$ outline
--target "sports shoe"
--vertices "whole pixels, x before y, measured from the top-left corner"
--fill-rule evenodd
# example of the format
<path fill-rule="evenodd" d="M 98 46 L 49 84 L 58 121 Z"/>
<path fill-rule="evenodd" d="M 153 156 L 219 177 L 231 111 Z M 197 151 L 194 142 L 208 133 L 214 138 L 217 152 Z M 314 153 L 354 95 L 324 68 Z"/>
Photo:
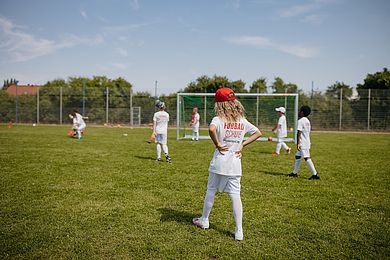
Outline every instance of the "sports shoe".
<path fill-rule="evenodd" d="M 286 149 L 286 153 L 289 154 L 291 153 L 291 148 L 287 148 L 289 149 Z"/>
<path fill-rule="evenodd" d="M 286 176 L 291 177 L 298 177 L 298 174 L 291 172 L 293 173 L 291 173 Z"/>
<path fill-rule="evenodd" d="M 308 179 L 311 180 L 320 180 L 320 178 L 318 174 L 314 175 L 313 175 Z"/>
<path fill-rule="evenodd" d="M 203 229 L 208 229 L 209 227 L 209 221 L 207 220 L 205 221 L 201 219 L 203 218 L 193 218 L 192 223 L 197 226 Z"/>
<path fill-rule="evenodd" d="M 244 240 L 243 239 L 243 231 L 241 230 L 242 231 L 237 231 L 235 234 L 235 240 L 240 241 Z"/>
<path fill-rule="evenodd" d="M 278 156 L 278 153 L 274 152 L 273 151 L 272 156 Z"/>
<path fill-rule="evenodd" d="M 166 161 L 169 163 L 171 163 L 171 159 L 170 156 L 166 156 Z"/>
<path fill-rule="evenodd" d="M 156 161 L 160 162 L 161 160 L 161 158 L 157 158 Z"/>

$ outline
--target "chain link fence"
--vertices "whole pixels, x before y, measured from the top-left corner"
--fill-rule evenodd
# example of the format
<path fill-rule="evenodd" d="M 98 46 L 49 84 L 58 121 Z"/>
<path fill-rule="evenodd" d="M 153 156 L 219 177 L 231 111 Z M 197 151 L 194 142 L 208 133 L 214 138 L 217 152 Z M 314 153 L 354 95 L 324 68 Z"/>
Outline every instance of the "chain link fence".
<path fill-rule="evenodd" d="M 133 94 L 130 89 L 128 93 L 111 91 L 107 88 L 91 93 L 83 93 L 82 89 L 70 92 L 64 86 L 40 91 L 32 95 L 12 96 L 0 89 L 0 123 L 7 123 L 12 122 L 16 123 L 71 124 L 68 114 L 75 109 L 88 119 L 87 124 L 101 124 L 145 126 L 152 124 L 153 115 L 156 110 L 154 105 L 157 98 L 147 94 Z M 374 89 L 367 90 L 359 90 L 357 95 L 350 97 L 343 96 L 342 91 L 336 95 L 326 95 L 322 93 L 317 93 L 311 96 L 299 95 L 299 105 L 309 105 L 313 109 L 310 118 L 313 130 L 363 130 L 390 131 L 390 90 Z M 166 103 L 167 111 L 170 115 L 170 126 L 175 126 L 176 122 L 177 98 L 175 94 L 168 96 L 161 96 L 160 99 Z"/>

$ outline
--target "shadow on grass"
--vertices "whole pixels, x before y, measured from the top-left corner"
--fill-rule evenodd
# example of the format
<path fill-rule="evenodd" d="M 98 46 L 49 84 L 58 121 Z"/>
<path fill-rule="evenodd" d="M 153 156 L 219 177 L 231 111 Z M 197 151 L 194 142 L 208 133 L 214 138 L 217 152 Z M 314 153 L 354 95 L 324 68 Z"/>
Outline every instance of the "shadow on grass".
<path fill-rule="evenodd" d="M 278 172 L 263 171 L 260 171 L 260 173 L 263 173 L 268 175 L 279 176 L 283 176 L 287 177 L 287 174 L 283 172 L 284 173 Z"/>
<path fill-rule="evenodd" d="M 188 225 L 193 225 L 192 223 L 192 219 L 197 216 L 194 215 L 194 214 L 186 212 L 176 210 L 169 208 L 161 208 L 157 210 L 161 213 L 160 221 L 165 222 L 175 221 L 176 222 Z M 210 224 L 210 229 L 211 229 L 215 230 L 224 235 L 230 237 L 234 236 L 234 233 L 218 227 L 214 225 Z"/>
<path fill-rule="evenodd" d="M 156 158 L 148 156 L 141 156 L 135 155 L 137 156 L 133 156 L 136 158 L 146 160 L 151 160 L 155 161 L 156 159 Z"/>

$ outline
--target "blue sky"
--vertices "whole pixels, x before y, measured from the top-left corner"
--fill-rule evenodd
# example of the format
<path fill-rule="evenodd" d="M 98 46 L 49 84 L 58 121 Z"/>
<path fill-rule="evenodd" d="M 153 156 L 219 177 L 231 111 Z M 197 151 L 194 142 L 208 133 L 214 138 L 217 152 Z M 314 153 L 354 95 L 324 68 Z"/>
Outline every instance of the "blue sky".
<path fill-rule="evenodd" d="M 382 0 L 201 0 L 36 0 L 0 0 L 0 81 L 14 77 L 22 84 L 43 84 L 50 80 L 79 76 L 91 77 L 98 74 L 112 78 L 122 77 L 133 84 L 135 91 L 148 91 L 154 95 L 155 81 L 158 81 L 158 94 L 169 94 L 184 88 L 190 82 L 203 75 L 217 75 L 226 76 L 231 80 L 243 80 L 249 86 L 255 79 L 266 77 L 269 85 L 277 76 L 288 82 L 294 83 L 306 92 L 310 91 L 313 80 L 315 90 L 324 90 L 337 81 L 345 83 L 353 87 L 362 82 L 368 73 L 380 71 L 385 67 L 390 68 L 390 1 Z"/>

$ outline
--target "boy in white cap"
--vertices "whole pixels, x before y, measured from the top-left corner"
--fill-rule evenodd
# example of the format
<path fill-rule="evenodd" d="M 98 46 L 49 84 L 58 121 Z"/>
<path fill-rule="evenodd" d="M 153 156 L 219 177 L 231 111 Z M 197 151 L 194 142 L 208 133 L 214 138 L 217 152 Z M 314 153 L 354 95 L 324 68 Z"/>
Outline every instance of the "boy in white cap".
<path fill-rule="evenodd" d="M 196 140 L 197 142 L 199 139 L 199 126 L 200 116 L 198 112 L 198 107 L 194 107 L 193 110 L 191 121 L 192 133 L 192 141 Z"/>
<path fill-rule="evenodd" d="M 219 88 L 215 94 L 215 111 L 217 116 L 212 119 L 209 128 L 209 134 L 216 148 L 209 167 L 209 174 L 206 195 L 204 201 L 202 216 L 198 218 L 193 218 L 193 224 L 201 228 L 205 229 L 209 228 L 209 216 L 214 203 L 215 195 L 217 191 L 229 193 L 232 204 L 234 218 L 236 226 L 235 231 L 235 240 L 243 240 L 242 217 L 242 203 L 240 195 L 240 181 L 242 173 L 241 163 L 242 151 L 244 147 L 257 139 L 262 135 L 259 129 L 247 121 L 244 116 L 245 109 L 237 99 L 233 91 L 229 88 Z M 247 133 L 251 134 L 249 138 L 243 141 L 244 135 Z"/>
<path fill-rule="evenodd" d="M 308 180 L 321 180 L 310 157 L 310 149 L 311 143 L 310 139 L 311 125 L 309 120 L 307 117 L 311 112 L 310 107 L 306 106 L 302 106 L 300 109 L 297 130 L 297 148 L 295 164 L 294 171 L 287 176 L 292 177 L 298 177 L 298 173 L 301 161 L 301 157 L 303 157 L 307 164 L 312 175 Z"/>
<path fill-rule="evenodd" d="M 277 125 L 272 129 L 273 133 L 275 130 L 277 134 L 277 141 L 276 150 L 271 155 L 276 156 L 280 154 L 281 147 L 282 147 L 286 150 L 287 154 L 291 154 L 291 148 L 288 147 L 284 141 L 284 140 L 287 136 L 287 126 L 286 119 L 285 115 L 286 111 L 284 107 L 279 107 L 274 110 L 277 111 L 279 117 Z"/>
<path fill-rule="evenodd" d="M 156 148 L 157 157 L 156 159 L 157 161 L 161 161 L 161 149 L 164 152 L 166 159 L 167 162 L 171 163 L 171 159 L 168 153 L 167 138 L 167 132 L 169 119 L 169 115 L 165 110 L 165 103 L 159 100 L 156 101 L 156 106 L 159 110 L 160 111 L 154 113 L 153 120 L 153 135 L 155 136 Z"/>

